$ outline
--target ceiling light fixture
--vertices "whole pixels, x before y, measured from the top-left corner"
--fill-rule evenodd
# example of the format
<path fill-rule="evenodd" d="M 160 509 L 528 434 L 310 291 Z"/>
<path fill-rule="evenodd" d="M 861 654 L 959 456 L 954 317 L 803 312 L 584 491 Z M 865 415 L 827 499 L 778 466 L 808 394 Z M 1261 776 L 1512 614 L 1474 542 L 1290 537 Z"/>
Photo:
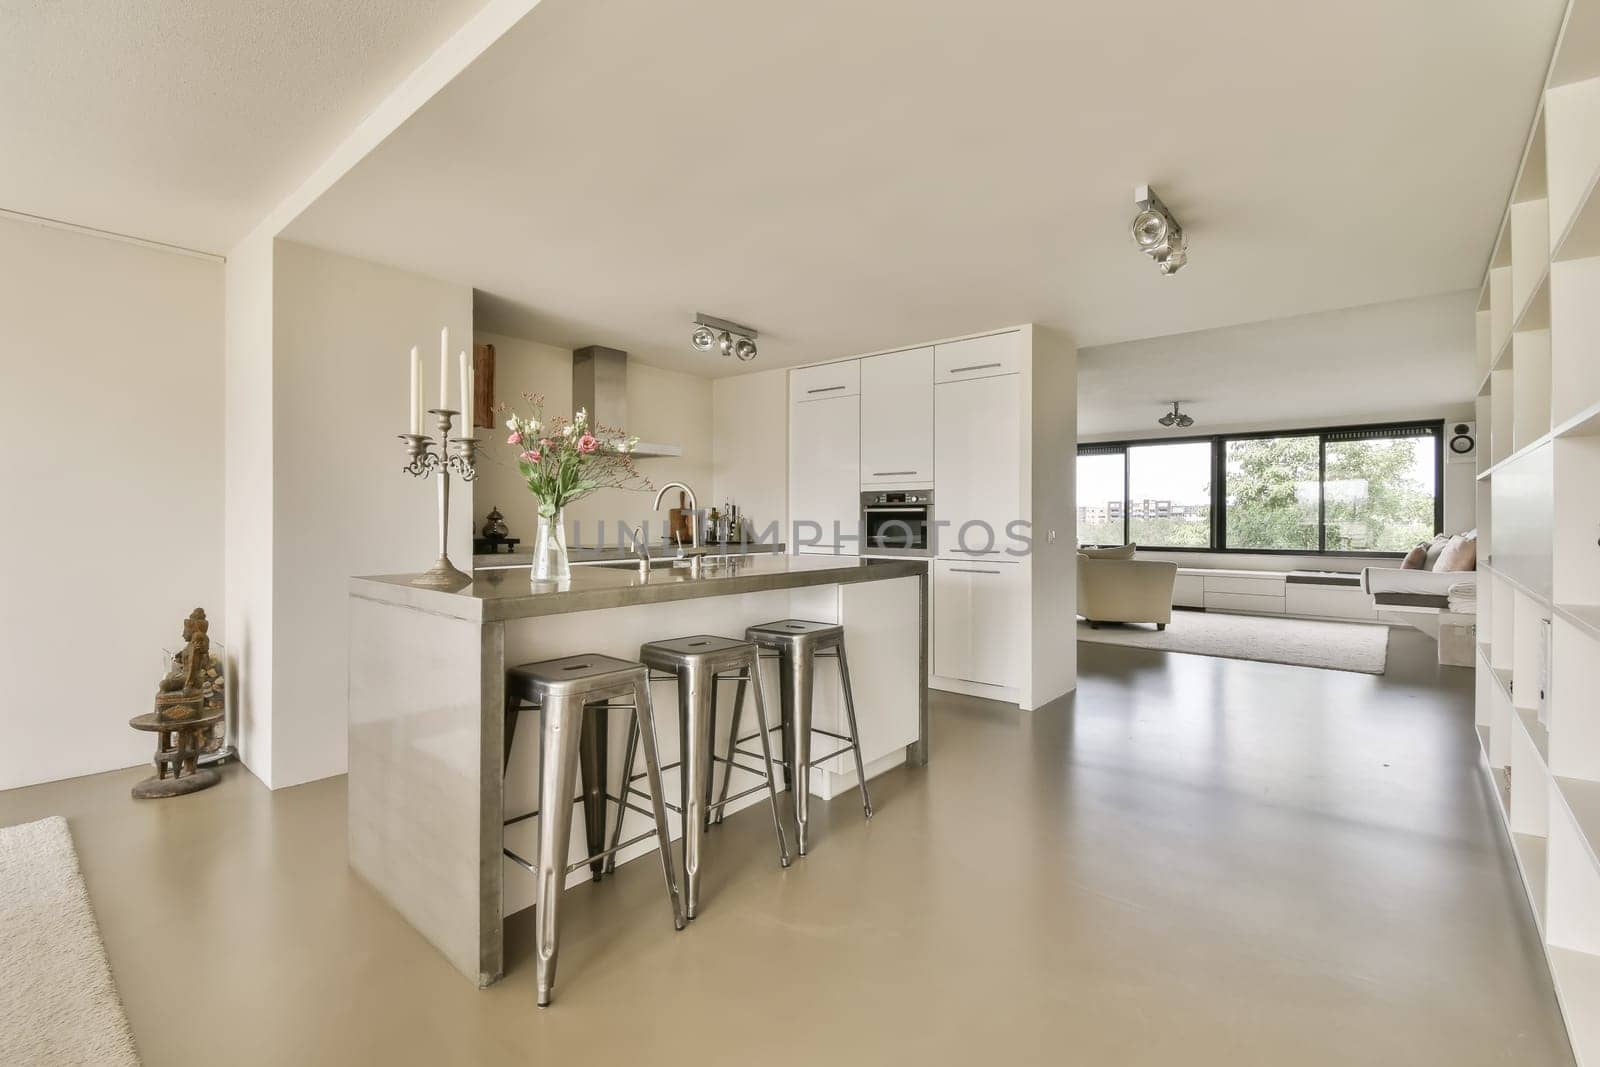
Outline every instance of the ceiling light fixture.
<path fill-rule="evenodd" d="M 691 344 L 700 351 L 710 351 L 715 347 L 726 357 L 735 357 L 744 363 L 756 359 L 758 351 L 755 341 L 759 331 L 749 327 L 702 313 L 697 313 L 695 320 L 696 326 L 691 335 Z"/>
<path fill-rule="evenodd" d="M 1169 428 L 1188 428 L 1194 424 L 1194 419 L 1189 415 L 1179 411 L 1180 401 L 1172 401 L 1172 411 L 1163 414 L 1157 421 L 1159 425 Z"/>
<path fill-rule="evenodd" d="M 1187 263 L 1187 240 L 1182 226 L 1149 185 L 1135 186 L 1135 202 L 1140 209 L 1131 226 L 1132 238 L 1139 249 L 1154 260 L 1163 275 L 1173 275 Z"/>

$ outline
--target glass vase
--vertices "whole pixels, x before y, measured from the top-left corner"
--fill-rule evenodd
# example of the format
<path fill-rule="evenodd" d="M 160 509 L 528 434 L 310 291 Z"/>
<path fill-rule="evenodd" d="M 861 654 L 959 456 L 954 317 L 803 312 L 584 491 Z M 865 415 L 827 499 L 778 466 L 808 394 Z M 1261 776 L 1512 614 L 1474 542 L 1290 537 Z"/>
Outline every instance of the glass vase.
<path fill-rule="evenodd" d="M 531 577 L 533 581 L 566 581 L 571 577 L 564 521 L 564 510 L 559 510 L 551 517 L 539 516 L 534 548 Z"/>

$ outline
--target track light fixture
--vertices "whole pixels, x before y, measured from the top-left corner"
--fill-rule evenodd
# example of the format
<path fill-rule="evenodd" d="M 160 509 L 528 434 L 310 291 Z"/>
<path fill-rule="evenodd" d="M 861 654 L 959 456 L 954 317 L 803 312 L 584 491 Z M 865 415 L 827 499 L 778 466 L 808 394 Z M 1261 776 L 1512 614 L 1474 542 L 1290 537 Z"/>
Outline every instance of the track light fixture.
<path fill-rule="evenodd" d="M 1133 239 L 1139 249 L 1156 261 L 1162 275 L 1173 275 L 1187 263 L 1187 240 L 1181 225 L 1149 185 L 1135 186 L 1135 202 L 1140 209 L 1132 224 L 1131 231 Z"/>
<path fill-rule="evenodd" d="M 735 357 L 744 363 L 756 359 L 758 351 L 755 341 L 759 331 L 749 327 L 698 312 L 695 319 L 696 326 L 691 335 L 691 342 L 698 351 L 710 351 L 715 347 L 726 357 Z"/>
<path fill-rule="evenodd" d="M 1157 421 L 1159 425 L 1169 428 L 1188 428 L 1194 424 L 1194 419 L 1189 415 L 1179 411 L 1180 401 L 1172 401 L 1172 411 L 1163 414 Z"/>

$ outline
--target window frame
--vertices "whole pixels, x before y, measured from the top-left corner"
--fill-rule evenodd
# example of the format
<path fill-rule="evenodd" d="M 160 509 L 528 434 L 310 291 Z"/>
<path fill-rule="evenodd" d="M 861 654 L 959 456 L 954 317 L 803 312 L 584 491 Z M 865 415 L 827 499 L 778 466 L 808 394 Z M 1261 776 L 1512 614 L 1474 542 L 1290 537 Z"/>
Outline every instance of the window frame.
<path fill-rule="evenodd" d="M 1127 544 L 1130 532 L 1131 476 L 1128 449 L 1142 445 L 1209 443 L 1211 449 L 1212 479 L 1209 546 L 1148 546 L 1149 551 L 1246 555 L 1323 556 L 1338 558 L 1403 558 L 1406 552 L 1356 551 L 1327 551 L 1327 506 L 1325 493 L 1328 437 L 1359 433 L 1378 438 L 1385 432 L 1434 438 L 1434 466 L 1433 524 L 1435 536 L 1444 530 L 1444 419 L 1433 419 L 1295 428 L 1089 442 L 1079 444 L 1076 454 L 1121 454 L 1123 459 L 1123 544 Z M 1318 444 L 1318 547 L 1314 549 L 1231 548 L 1226 543 L 1227 478 L 1226 455 L 1228 441 L 1269 439 L 1283 437 L 1316 437 Z"/>

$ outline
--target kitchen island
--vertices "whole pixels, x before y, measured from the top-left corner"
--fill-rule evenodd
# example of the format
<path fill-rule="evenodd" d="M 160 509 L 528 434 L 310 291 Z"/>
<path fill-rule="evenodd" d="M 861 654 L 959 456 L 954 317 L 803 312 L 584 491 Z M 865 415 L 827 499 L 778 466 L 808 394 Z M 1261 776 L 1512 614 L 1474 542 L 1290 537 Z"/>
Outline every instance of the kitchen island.
<path fill-rule="evenodd" d="M 905 763 L 922 764 L 927 758 L 927 566 L 924 561 L 766 555 L 708 559 L 697 572 L 681 562 L 659 561 L 644 574 L 633 562 L 577 567 L 566 583 L 534 583 L 526 569 L 481 570 L 458 592 L 413 587 L 410 575 L 352 578 L 350 586 L 349 766 L 349 852 L 351 864 L 466 976 L 484 986 L 503 975 L 503 917 L 533 903 L 533 878 L 502 859 L 505 845 L 530 855 L 537 819 L 503 828 L 503 821 L 536 807 L 538 730 L 519 731 L 504 771 L 504 673 L 509 665 L 589 652 L 636 660 L 641 643 L 704 633 L 740 637 L 748 625 L 792 617 L 845 624 L 867 777 Z M 662 761 L 677 760 L 676 701 L 670 680 L 653 686 Z M 817 680 L 814 725 L 837 732 L 845 725 L 836 677 L 828 666 Z M 851 758 L 843 755 L 812 772 L 810 792 L 826 799 L 856 785 Z M 620 766 L 628 716 L 613 713 L 592 757 L 603 784 L 606 765 Z M 596 835 L 576 806 L 572 860 L 581 860 Z M 620 863 L 655 850 L 647 839 L 619 855 Z M 770 707 L 777 707 L 776 674 L 763 665 Z M 648 821 L 630 812 L 625 837 L 643 829 Z M 664 788 L 675 799 L 679 773 L 668 771 Z M 759 792 L 728 808 L 765 803 Z M 592 876 L 580 866 L 568 884 Z M 731 714 L 731 692 L 719 711 Z"/>

